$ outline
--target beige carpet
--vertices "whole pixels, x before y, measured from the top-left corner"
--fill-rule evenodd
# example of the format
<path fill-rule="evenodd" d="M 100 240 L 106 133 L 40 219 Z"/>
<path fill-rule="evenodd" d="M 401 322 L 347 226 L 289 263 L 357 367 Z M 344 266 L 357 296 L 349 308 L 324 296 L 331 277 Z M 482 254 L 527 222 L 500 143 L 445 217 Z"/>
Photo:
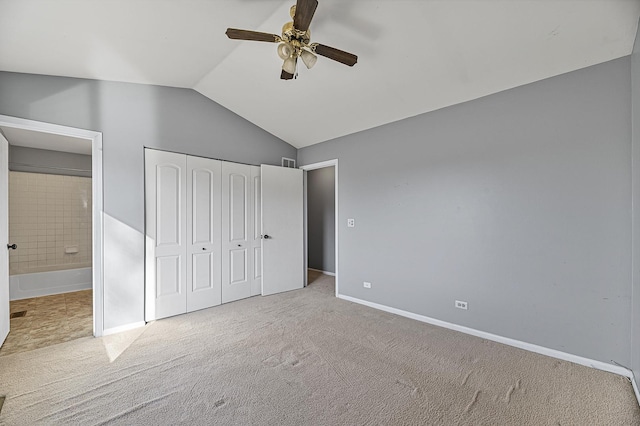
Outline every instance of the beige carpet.
<path fill-rule="evenodd" d="M 323 277 L 305 289 L 269 297 L 256 297 L 183 316 L 155 322 L 142 329 L 100 339 L 87 338 L 0 358 L 0 395 L 7 395 L 0 417 L 0 424 L 13 425 L 55 424 L 196 425 L 536 425 L 640 425 L 640 412 L 629 382 L 625 378 L 520 350 L 353 304 L 333 297 L 333 281 Z"/>

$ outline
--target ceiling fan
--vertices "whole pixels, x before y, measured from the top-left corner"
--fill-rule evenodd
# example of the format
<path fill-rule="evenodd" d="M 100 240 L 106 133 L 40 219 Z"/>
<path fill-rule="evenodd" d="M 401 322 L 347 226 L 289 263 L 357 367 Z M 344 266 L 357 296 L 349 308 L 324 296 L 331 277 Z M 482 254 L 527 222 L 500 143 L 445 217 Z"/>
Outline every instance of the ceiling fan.
<path fill-rule="evenodd" d="M 293 21 L 286 23 L 283 27 L 281 36 L 274 34 L 231 28 L 227 28 L 226 35 L 231 39 L 280 43 L 277 50 L 278 54 L 284 61 L 281 74 L 281 79 L 290 80 L 295 77 L 298 57 L 300 58 L 308 69 L 312 68 L 317 60 L 317 54 L 352 67 L 357 61 L 357 56 L 347 52 L 318 43 L 310 43 L 310 35 L 309 26 L 318 5 L 318 0 L 297 0 L 296 5 L 291 6 L 290 15 Z"/>

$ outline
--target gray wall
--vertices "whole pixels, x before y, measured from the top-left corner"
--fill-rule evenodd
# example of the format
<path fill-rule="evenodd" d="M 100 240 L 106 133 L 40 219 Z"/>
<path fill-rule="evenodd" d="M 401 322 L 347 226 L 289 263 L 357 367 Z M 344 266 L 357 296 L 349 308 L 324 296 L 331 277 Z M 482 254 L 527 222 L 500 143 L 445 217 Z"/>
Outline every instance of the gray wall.
<path fill-rule="evenodd" d="M 308 267 L 327 272 L 335 272 L 335 167 L 327 167 L 307 172 L 307 201 L 308 235 Z"/>
<path fill-rule="evenodd" d="M 283 156 L 293 158 L 297 157 L 295 148 L 278 139 L 196 92 L 188 89 L 0 72 L 0 114 L 103 132 L 104 224 L 104 276 L 105 298 L 104 326 L 108 329 L 144 320 L 144 197 L 143 148 L 148 147 L 251 164 L 265 163 L 279 165 Z"/>
<path fill-rule="evenodd" d="M 299 150 L 299 165 L 339 158 L 339 290 L 342 294 L 604 362 L 615 361 L 626 366 L 630 363 L 631 273 L 631 116 L 630 57 L 623 58 Z M 469 302 L 469 311 L 454 309 L 455 299 Z M 348 217 L 356 218 L 356 228 L 346 228 Z M 363 289 L 363 281 L 372 282 L 372 289 Z"/>
<path fill-rule="evenodd" d="M 633 272 L 632 326 L 632 358 L 631 365 L 637 385 L 640 386 L 640 29 L 637 34 L 631 59 L 632 110 L 632 136 L 633 145 L 632 149 L 633 189 Z"/>
<path fill-rule="evenodd" d="M 63 152 L 9 145 L 9 170 L 14 171 L 51 174 L 72 176 L 91 177 L 92 159 L 90 155 Z"/>

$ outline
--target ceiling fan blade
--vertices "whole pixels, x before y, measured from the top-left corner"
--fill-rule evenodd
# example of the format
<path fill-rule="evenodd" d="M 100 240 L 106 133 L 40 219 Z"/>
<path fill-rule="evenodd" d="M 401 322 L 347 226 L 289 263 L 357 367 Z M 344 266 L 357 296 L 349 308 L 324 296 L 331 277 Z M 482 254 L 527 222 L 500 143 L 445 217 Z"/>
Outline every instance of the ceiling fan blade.
<path fill-rule="evenodd" d="M 254 41 L 271 42 L 275 43 L 281 41 L 280 36 L 273 34 L 266 33 L 232 28 L 227 28 L 226 34 L 230 39 L 245 40 Z"/>
<path fill-rule="evenodd" d="M 294 26 L 296 30 L 303 31 L 307 31 L 311 22 L 315 12 L 318 5 L 318 0 L 297 0 L 295 13 L 294 20 Z"/>
<path fill-rule="evenodd" d="M 282 70 L 280 78 L 284 80 L 290 80 L 294 78 L 294 75 L 289 73 L 284 70 Z"/>
<path fill-rule="evenodd" d="M 352 66 L 356 64 L 358 59 L 356 55 L 334 48 L 320 44 L 316 44 L 314 50 L 317 54 L 328 58 L 342 63 L 349 66 Z"/>

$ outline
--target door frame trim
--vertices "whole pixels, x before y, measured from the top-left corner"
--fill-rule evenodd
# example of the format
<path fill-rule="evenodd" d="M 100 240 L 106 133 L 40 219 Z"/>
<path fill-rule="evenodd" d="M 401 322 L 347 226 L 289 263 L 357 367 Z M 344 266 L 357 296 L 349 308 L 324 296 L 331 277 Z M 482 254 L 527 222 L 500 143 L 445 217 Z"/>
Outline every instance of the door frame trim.
<path fill-rule="evenodd" d="M 103 203 L 103 169 L 102 146 L 102 133 L 100 132 L 82 129 L 8 116 L 0 114 L 0 126 L 40 132 L 89 140 L 92 145 L 92 237 L 93 311 L 93 335 L 98 338 L 104 334 L 104 316 L 103 249 L 104 231 L 103 218 L 104 214 Z"/>
<path fill-rule="evenodd" d="M 334 167 L 334 181 L 335 203 L 335 214 L 334 212 L 335 231 L 335 296 L 339 297 L 339 184 L 338 159 L 329 160 L 298 167 L 304 171 L 304 229 L 304 246 L 305 252 L 304 256 L 305 262 L 305 286 L 306 284 L 306 272 L 308 268 L 308 236 L 307 209 L 307 172 L 313 170 L 330 167 Z"/>

